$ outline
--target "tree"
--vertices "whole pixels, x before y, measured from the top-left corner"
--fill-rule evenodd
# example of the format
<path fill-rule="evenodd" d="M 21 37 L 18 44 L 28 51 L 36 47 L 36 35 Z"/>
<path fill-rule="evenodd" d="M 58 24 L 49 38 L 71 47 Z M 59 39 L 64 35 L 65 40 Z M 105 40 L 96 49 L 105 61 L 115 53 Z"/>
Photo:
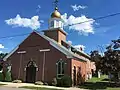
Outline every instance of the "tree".
<path fill-rule="evenodd" d="M 3 82 L 5 80 L 6 74 L 6 70 L 4 70 L 3 66 L 4 68 L 4 61 L 2 61 L 1 60 L 0 67 L 0 72 L 3 68 L 2 76 L 3 74 Z M 0 59 L 2 60 L 8 53 L 1 53 L 0 55 Z M 7 67 L 6 66 L 6 68 L 7 68 Z"/>
<path fill-rule="evenodd" d="M 103 60 L 104 64 L 103 62 L 104 67 L 104 71 L 106 71 L 108 73 L 113 75 L 114 79 L 112 79 L 116 81 L 120 78 L 117 77 L 120 77 L 119 74 L 120 76 L 120 39 L 116 39 L 118 40 L 112 40 L 112 44 L 111 44 L 106 48 L 106 52 L 104 54 Z"/>
<path fill-rule="evenodd" d="M 99 53 L 99 51 L 95 50 L 93 51 L 91 51 L 91 56 L 90 54 L 91 58 L 91 61 L 95 62 L 96 68 L 96 73 L 97 75 L 100 70 L 101 70 L 102 66 L 102 57 Z"/>
<path fill-rule="evenodd" d="M 2 59 L 9 53 L 0 53 L 0 59 Z"/>

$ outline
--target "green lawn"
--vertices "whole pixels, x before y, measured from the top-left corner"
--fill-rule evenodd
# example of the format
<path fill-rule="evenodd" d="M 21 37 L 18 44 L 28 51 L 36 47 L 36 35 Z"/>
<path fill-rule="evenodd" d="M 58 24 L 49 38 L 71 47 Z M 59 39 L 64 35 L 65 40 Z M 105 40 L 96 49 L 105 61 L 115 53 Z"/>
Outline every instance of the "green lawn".
<path fill-rule="evenodd" d="M 86 83 L 85 81 L 85 84 L 81 85 L 80 88 L 88 89 L 93 90 L 120 90 L 120 87 L 115 87 L 115 84 L 113 83 L 109 83 L 109 82 L 106 75 L 102 75 L 104 76 L 101 76 L 101 78 L 93 77 L 90 81 L 89 79 Z"/>
<path fill-rule="evenodd" d="M 108 88 L 105 90 L 120 90 L 120 88 Z"/>
<path fill-rule="evenodd" d="M 32 87 L 24 86 L 26 87 L 21 87 L 19 88 L 23 88 L 35 90 L 62 90 L 60 89 L 52 89 L 48 88 L 36 87 Z"/>
<path fill-rule="evenodd" d="M 99 82 L 102 81 L 103 83 L 104 81 L 102 81 L 102 80 L 107 78 L 107 75 L 102 75 L 101 78 L 93 77 L 92 79 L 90 79 L 87 82 Z M 106 81 L 105 81 L 106 82 Z"/>

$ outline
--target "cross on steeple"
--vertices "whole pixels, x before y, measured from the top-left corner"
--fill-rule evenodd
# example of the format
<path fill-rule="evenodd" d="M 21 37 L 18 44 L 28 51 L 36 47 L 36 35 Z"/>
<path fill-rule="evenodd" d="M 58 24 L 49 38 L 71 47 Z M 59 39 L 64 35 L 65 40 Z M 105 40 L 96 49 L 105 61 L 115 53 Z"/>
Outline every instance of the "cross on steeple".
<path fill-rule="evenodd" d="M 54 2 L 55 8 L 59 7 L 58 6 L 58 2 L 60 1 L 56 0 Z"/>

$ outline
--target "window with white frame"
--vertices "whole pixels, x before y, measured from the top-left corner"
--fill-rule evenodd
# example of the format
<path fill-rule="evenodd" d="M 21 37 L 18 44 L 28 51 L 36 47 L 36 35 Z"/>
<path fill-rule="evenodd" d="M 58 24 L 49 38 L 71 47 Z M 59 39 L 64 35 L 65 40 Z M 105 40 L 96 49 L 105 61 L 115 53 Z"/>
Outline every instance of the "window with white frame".
<path fill-rule="evenodd" d="M 54 21 L 51 21 L 51 27 L 54 27 Z"/>
<path fill-rule="evenodd" d="M 60 60 L 59 62 L 58 60 L 57 67 L 57 77 L 60 78 L 63 76 L 64 76 L 64 65 L 65 65 L 64 61 Z"/>
<path fill-rule="evenodd" d="M 56 21 L 56 28 L 60 27 L 59 26 L 59 21 Z"/>

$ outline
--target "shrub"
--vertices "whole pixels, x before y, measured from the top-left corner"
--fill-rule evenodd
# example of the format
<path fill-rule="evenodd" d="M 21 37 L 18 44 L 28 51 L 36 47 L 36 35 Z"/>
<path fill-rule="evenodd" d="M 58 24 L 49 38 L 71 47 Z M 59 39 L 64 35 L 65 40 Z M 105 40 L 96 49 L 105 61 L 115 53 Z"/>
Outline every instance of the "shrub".
<path fill-rule="evenodd" d="M 0 81 L 1 81 L 5 80 L 3 79 L 3 75 L 4 74 L 0 73 Z"/>
<path fill-rule="evenodd" d="M 36 83 L 35 81 L 35 85 L 43 85 L 45 84 L 41 81 L 37 81 Z"/>
<path fill-rule="evenodd" d="M 62 87 L 71 87 L 72 85 L 72 80 L 70 76 L 64 76 L 60 79 L 57 79 L 57 86 Z"/>
<path fill-rule="evenodd" d="M 22 83 L 22 80 L 13 80 L 15 81 L 11 81 L 14 83 Z"/>
<path fill-rule="evenodd" d="M 7 72 L 6 74 L 5 81 L 9 81 L 7 82 L 12 81 L 11 74 L 11 72 Z"/>

